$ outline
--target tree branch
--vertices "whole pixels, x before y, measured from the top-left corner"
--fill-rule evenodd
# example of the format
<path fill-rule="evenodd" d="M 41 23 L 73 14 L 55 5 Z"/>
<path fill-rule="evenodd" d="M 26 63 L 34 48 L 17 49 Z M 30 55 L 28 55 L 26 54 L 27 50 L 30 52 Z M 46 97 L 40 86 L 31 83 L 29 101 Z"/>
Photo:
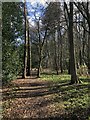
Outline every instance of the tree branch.
<path fill-rule="evenodd" d="M 74 1 L 74 4 L 78 9 L 85 19 L 88 21 L 87 15 L 86 17 L 82 10 L 78 2 L 78 6 Z"/>

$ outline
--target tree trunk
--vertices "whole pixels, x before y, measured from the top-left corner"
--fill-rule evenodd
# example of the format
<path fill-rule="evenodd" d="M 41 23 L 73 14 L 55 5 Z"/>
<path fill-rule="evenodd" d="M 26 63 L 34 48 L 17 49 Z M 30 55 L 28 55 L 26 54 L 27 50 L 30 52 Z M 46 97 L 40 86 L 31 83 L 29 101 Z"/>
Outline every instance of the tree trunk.
<path fill-rule="evenodd" d="M 62 47 L 61 49 L 60 60 L 60 65 L 61 73 L 63 73 L 63 67 L 62 56 Z"/>
<path fill-rule="evenodd" d="M 27 69 L 26 71 L 27 67 L 27 42 L 26 38 L 27 40 L 26 35 L 26 31 L 27 33 L 26 26 L 26 2 L 25 0 L 24 7 L 24 12 L 25 24 L 25 36 L 24 49 L 24 58 L 23 63 L 24 61 L 24 65 L 22 77 L 23 78 L 27 77 L 26 76 Z"/>
<path fill-rule="evenodd" d="M 71 84 L 77 83 L 78 81 L 77 75 L 76 72 L 75 57 L 74 48 L 73 33 L 73 2 L 70 2 L 70 12 L 68 18 L 69 16 L 69 37 L 70 51 L 70 66 L 71 80 Z"/>
<path fill-rule="evenodd" d="M 82 64 L 82 54 L 81 49 L 80 47 L 79 54 L 79 61 L 81 67 Z"/>
<path fill-rule="evenodd" d="M 90 76 L 90 2 L 87 2 L 87 17 L 88 19 L 87 20 L 89 29 L 88 42 L 88 73 Z"/>
<path fill-rule="evenodd" d="M 40 76 L 40 72 L 41 60 L 41 56 L 40 54 L 39 59 L 38 66 L 37 75 L 38 79 Z"/>
<path fill-rule="evenodd" d="M 39 44 L 38 48 L 39 46 L 38 51 L 38 60 L 39 58 L 38 62 L 38 66 L 37 77 L 40 77 L 40 72 L 41 60 L 41 56 L 42 46 L 41 41 L 40 30 L 40 26 L 39 21 L 37 22 L 38 28 L 38 34 L 39 38 L 38 36 Z"/>
<path fill-rule="evenodd" d="M 88 42 L 88 73 L 90 76 L 90 23 L 89 25 L 89 29 Z"/>
<path fill-rule="evenodd" d="M 90 8 L 89 5 L 90 7 L 90 2 L 86 2 L 87 5 L 83 7 L 85 8 L 83 11 L 79 5 L 81 4 L 78 5 L 74 2 L 75 5 L 78 9 L 82 15 L 87 21 L 89 29 L 89 33 L 88 42 L 88 66 L 87 64 L 88 68 L 88 74 L 90 74 Z M 86 15 L 85 16 L 85 14 L 86 14 Z"/>
<path fill-rule="evenodd" d="M 70 71 L 70 59 L 69 57 L 68 68 L 68 74 L 72 73 Z"/>
<path fill-rule="evenodd" d="M 84 54 L 85 50 L 85 28 L 83 32 L 83 36 L 82 49 L 82 59 L 84 61 L 82 61 L 84 65 L 85 61 L 85 52 Z M 84 26 L 85 24 L 85 19 L 84 21 Z"/>
<path fill-rule="evenodd" d="M 61 73 L 63 73 L 63 63 L 62 56 L 63 52 L 62 47 L 62 41 L 61 30 L 60 31 L 60 65 Z"/>
<path fill-rule="evenodd" d="M 27 55 L 28 53 L 27 58 L 27 76 L 30 76 L 30 43 L 29 30 L 29 24 L 27 20 L 28 26 L 27 24 L 28 30 L 28 41 L 27 46 L 28 50 Z"/>
<path fill-rule="evenodd" d="M 32 58 L 31 53 L 31 43 L 32 43 L 30 38 L 30 77 L 31 75 L 32 64 L 32 59 L 31 56 Z"/>
<path fill-rule="evenodd" d="M 57 51 L 58 45 L 57 46 L 58 42 L 58 40 L 57 33 L 58 35 L 57 30 L 56 28 L 55 33 L 55 40 L 54 38 L 55 46 L 55 52 L 54 56 L 55 64 L 55 69 L 58 76 L 59 72 L 58 73 L 59 69 L 59 66 L 58 68 L 59 63 L 57 62 L 59 62 L 58 57 L 57 53 L 58 55 Z"/>
<path fill-rule="evenodd" d="M 47 38 L 46 41 L 46 52 L 47 50 L 46 54 L 47 58 L 46 56 L 46 63 L 45 68 L 48 68 L 48 62 L 49 58 L 48 60 L 49 56 L 48 45 Z"/>

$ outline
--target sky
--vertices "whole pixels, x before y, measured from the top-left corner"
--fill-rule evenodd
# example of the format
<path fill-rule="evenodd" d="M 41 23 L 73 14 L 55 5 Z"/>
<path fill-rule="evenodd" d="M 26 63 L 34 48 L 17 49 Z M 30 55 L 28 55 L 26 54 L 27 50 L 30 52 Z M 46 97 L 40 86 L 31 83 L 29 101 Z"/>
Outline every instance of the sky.
<path fill-rule="evenodd" d="M 45 1 L 48 1 L 46 0 L 27 0 L 27 2 L 31 2 L 31 4 L 35 4 L 37 2 L 43 5 L 45 5 Z"/>
<path fill-rule="evenodd" d="M 66 1 L 67 2 L 71 0 L 26 0 L 28 2 L 32 2 L 30 3 L 35 4 L 37 2 L 43 5 L 45 5 L 46 2 L 49 2 L 47 3 L 52 2 L 57 2 Z M 82 2 L 87 2 L 87 0 L 73 0 L 75 2 L 79 2 L 84 1 Z M 21 0 L 23 1 L 25 0 L 23 0 Z M 90 0 L 88 0 L 89 2 Z"/>
<path fill-rule="evenodd" d="M 45 5 L 45 2 L 48 0 L 26 0 L 26 1 L 31 3 L 33 5 L 37 2 L 43 5 Z M 24 0 L 21 1 L 24 2 Z"/>
<path fill-rule="evenodd" d="M 31 3 L 33 5 L 37 2 L 43 5 L 45 5 L 46 2 L 49 2 L 47 3 L 52 2 L 58 2 L 62 0 L 26 0 L 26 1 Z M 25 0 L 21 0 L 23 1 Z"/>
<path fill-rule="evenodd" d="M 34 17 L 34 11 L 36 10 L 31 7 L 36 7 L 37 10 L 36 15 L 39 20 L 39 16 L 41 16 L 41 14 L 42 13 L 40 9 L 43 7 L 45 7 L 46 5 L 47 0 L 26 0 L 27 4 L 28 13 L 29 13 L 28 20 L 29 20 L 29 22 L 31 25 L 34 26 L 35 23 L 34 23 L 33 19 L 35 19 L 35 17 Z M 39 7 L 37 7 L 37 3 L 39 3 L 39 5 L 40 5 Z M 40 6 L 41 6 L 41 7 Z"/>

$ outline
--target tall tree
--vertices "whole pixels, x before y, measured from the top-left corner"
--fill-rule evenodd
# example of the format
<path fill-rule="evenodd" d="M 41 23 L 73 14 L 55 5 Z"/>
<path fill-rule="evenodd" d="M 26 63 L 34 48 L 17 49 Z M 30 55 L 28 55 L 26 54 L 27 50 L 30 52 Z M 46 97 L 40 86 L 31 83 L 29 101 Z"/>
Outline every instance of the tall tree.
<path fill-rule="evenodd" d="M 69 3 L 70 11 L 69 11 L 66 3 L 64 1 L 64 6 L 67 12 L 68 16 L 68 26 L 69 24 L 68 29 L 68 36 L 69 42 L 70 56 L 70 68 L 71 80 L 71 84 L 79 82 L 78 81 L 76 70 L 75 57 L 74 46 L 73 33 L 73 2 L 71 2 Z"/>
<path fill-rule="evenodd" d="M 63 72 L 63 59 L 62 61 L 63 54 L 63 50 L 62 41 L 61 28 L 60 26 L 60 32 L 59 30 L 60 34 L 60 39 L 59 37 L 60 41 L 60 68 L 62 74 Z"/>
<path fill-rule="evenodd" d="M 29 21 L 27 19 L 27 40 L 28 38 L 27 42 L 28 40 L 27 45 L 28 48 L 26 49 L 28 50 L 27 55 L 27 76 L 30 76 L 31 66 L 31 47 L 30 36 L 29 25 Z"/>
<path fill-rule="evenodd" d="M 60 17 L 61 13 L 60 2 L 50 2 L 48 6 L 45 11 L 43 19 L 44 24 L 46 24 L 47 25 L 49 30 L 50 36 L 52 35 L 53 37 L 53 39 L 52 39 L 54 43 L 54 49 L 53 54 L 54 58 L 52 59 L 54 59 L 53 63 L 54 69 L 55 69 L 57 74 L 59 73 L 59 70 L 60 66 L 59 68 L 60 63 L 59 65 L 60 59 L 59 58 L 60 54 L 59 56 L 60 52 L 60 49 L 59 51 L 60 47 L 60 43 L 59 45 L 60 41 L 59 36 L 60 38 L 59 33 L 60 28 L 59 30 L 60 24 Z"/>
<path fill-rule="evenodd" d="M 46 39 L 47 33 L 47 26 L 45 29 L 44 35 L 42 39 L 40 32 L 41 34 L 40 25 L 40 21 L 37 22 L 38 30 L 38 66 L 37 77 L 40 77 L 40 70 L 42 58 L 42 52 L 44 44 Z"/>
<path fill-rule="evenodd" d="M 21 66 L 22 62 L 22 58 L 19 59 L 19 54 L 21 47 L 21 45 L 23 37 L 23 3 L 7 2 L 3 3 L 2 4 L 2 73 L 3 71 L 2 76 L 3 74 L 2 78 L 4 82 L 7 81 L 8 81 L 15 78 L 20 72 L 22 68 Z M 23 54 L 21 53 L 22 55 L 20 56 L 23 56 Z M 23 52 L 23 49 L 22 50 Z"/>
<path fill-rule="evenodd" d="M 26 27 L 27 23 L 26 15 L 27 17 L 26 6 L 26 0 L 24 3 L 24 14 L 25 26 L 24 30 L 25 28 L 25 34 L 24 32 L 25 36 L 24 47 L 24 59 L 23 63 L 24 61 L 24 65 L 22 77 L 23 78 L 27 77 L 26 76 L 27 63 L 27 36 L 26 35 L 27 31 L 26 30 L 28 29 L 26 28 L 27 26 Z"/>
<path fill-rule="evenodd" d="M 88 72 L 90 75 L 90 51 L 89 53 L 90 49 L 90 2 L 81 2 L 83 3 L 78 2 L 76 3 L 74 2 L 75 5 L 83 16 L 86 20 L 88 25 L 88 65 L 87 63 L 88 68 Z"/>

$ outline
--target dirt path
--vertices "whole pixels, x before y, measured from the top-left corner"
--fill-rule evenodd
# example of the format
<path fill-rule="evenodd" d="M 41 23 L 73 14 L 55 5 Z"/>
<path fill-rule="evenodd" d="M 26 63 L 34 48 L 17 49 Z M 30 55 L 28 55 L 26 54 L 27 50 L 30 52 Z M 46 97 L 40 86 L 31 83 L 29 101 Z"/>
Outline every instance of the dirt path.
<path fill-rule="evenodd" d="M 50 91 L 50 85 L 51 87 L 53 83 L 47 82 L 48 81 L 43 81 L 39 79 L 33 78 L 29 78 L 25 79 L 19 79 L 12 81 L 12 83 L 7 87 L 3 87 L 3 106 L 4 110 L 3 114 L 4 120 L 7 118 L 10 120 L 11 119 L 19 119 L 21 120 L 26 118 L 28 119 L 33 118 L 37 119 L 36 118 L 40 119 L 41 118 L 47 118 L 52 117 L 54 120 L 54 117 L 61 116 L 64 112 L 64 108 L 62 103 L 61 101 L 61 106 L 58 107 L 58 106 L 57 102 L 53 101 L 55 96 L 55 92 L 54 91 Z"/>

